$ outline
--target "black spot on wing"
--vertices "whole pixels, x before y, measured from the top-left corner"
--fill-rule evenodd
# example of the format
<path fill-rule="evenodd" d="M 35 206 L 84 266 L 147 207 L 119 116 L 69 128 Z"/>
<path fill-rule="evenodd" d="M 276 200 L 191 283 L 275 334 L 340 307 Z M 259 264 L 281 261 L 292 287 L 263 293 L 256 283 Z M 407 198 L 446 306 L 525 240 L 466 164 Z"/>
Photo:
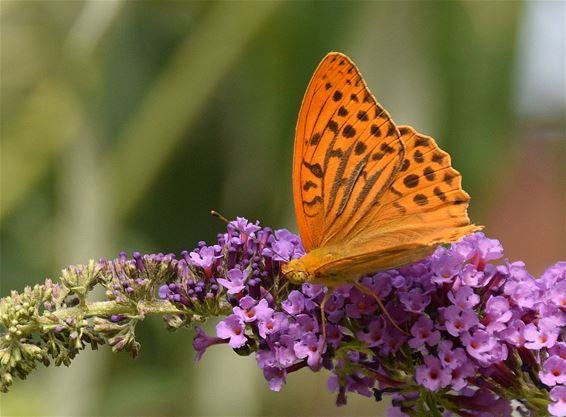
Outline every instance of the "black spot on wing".
<path fill-rule="evenodd" d="M 355 136 L 356 135 L 356 131 L 354 127 L 351 125 L 347 125 L 343 128 L 342 132 L 343 136 L 347 138 L 351 138 Z"/>
<path fill-rule="evenodd" d="M 378 119 L 384 111 L 385 110 L 381 107 L 376 105 L 375 107 L 374 114 L 375 119 Z"/>
<path fill-rule="evenodd" d="M 445 155 L 440 153 L 434 153 L 432 157 L 432 161 L 439 164 L 442 164 L 444 159 Z"/>
<path fill-rule="evenodd" d="M 318 144 L 320 141 L 321 137 L 320 133 L 316 132 L 318 133 L 314 133 L 310 140 L 310 145 L 318 145 Z"/>
<path fill-rule="evenodd" d="M 303 201 L 303 204 L 309 207 L 311 207 L 315 205 L 315 204 L 319 204 L 322 203 L 322 199 L 321 196 L 317 196 L 312 199 L 313 200 L 307 201 Z"/>
<path fill-rule="evenodd" d="M 397 202 L 394 202 L 393 205 L 401 214 L 405 214 L 407 210 L 406 209 L 406 208 L 402 206 L 402 205 Z"/>
<path fill-rule="evenodd" d="M 367 146 L 362 142 L 357 142 L 356 146 L 355 147 L 354 152 L 356 155 L 360 155 L 364 153 L 367 148 Z"/>
<path fill-rule="evenodd" d="M 376 137 L 379 137 L 381 133 L 380 130 L 379 126 L 373 124 L 370 129 L 371 134 Z"/>
<path fill-rule="evenodd" d="M 391 123 L 388 129 L 386 136 L 395 136 L 396 130 L 395 126 Z"/>
<path fill-rule="evenodd" d="M 332 157 L 342 158 L 343 154 L 343 153 L 342 149 L 338 148 L 334 149 L 333 149 L 329 152 L 329 156 Z"/>
<path fill-rule="evenodd" d="M 323 171 L 321 166 L 319 163 L 311 164 L 305 161 L 303 161 L 304 166 L 316 177 L 318 178 L 322 178 L 323 176 Z"/>
<path fill-rule="evenodd" d="M 344 117 L 344 116 L 348 115 L 349 112 L 348 111 L 344 106 L 341 106 L 337 112 L 338 116 Z"/>
<path fill-rule="evenodd" d="M 442 190 L 438 187 L 435 187 L 433 191 L 434 191 L 435 196 L 437 196 L 442 202 L 446 202 L 447 200 L 446 196 Z"/>
<path fill-rule="evenodd" d="M 391 186 L 390 189 L 390 191 L 394 194 L 399 197 L 401 197 L 403 194 L 397 190 L 394 186 Z"/>
<path fill-rule="evenodd" d="M 334 101 L 340 101 L 343 95 L 341 91 L 337 90 L 336 90 L 333 95 L 332 97 Z"/>
<path fill-rule="evenodd" d="M 424 158 L 422 153 L 420 150 L 416 150 L 413 155 L 413 158 L 415 162 L 420 163 L 424 162 Z"/>
<path fill-rule="evenodd" d="M 331 119 L 328 123 L 327 125 L 329 129 L 330 130 L 334 133 L 337 134 L 338 132 L 338 123 L 335 121 Z"/>
<path fill-rule="evenodd" d="M 417 205 L 422 206 L 428 204 L 428 198 L 423 194 L 416 194 L 413 199 L 413 200 Z"/>
<path fill-rule="evenodd" d="M 449 173 L 445 173 L 443 180 L 444 182 L 450 186 L 452 185 L 452 182 L 455 177 L 451 174 Z"/>
<path fill-rule="evenodd" d="M 305 182 L 303 186 L 303 190 L 306 191 L 307 191 L 312 188 L 318 188 L 318 186 L 313 182 L 309 180 L 310 181 Z"/>
<path fill-rule="evenodd" d="M 420 137 L 415 140 L 414 145 L 415 149 L 417 147 L 428 147 L 429 145 L 429 139 Z"/>
<path fill-rule="evenodd" d="M 402 126 L 403 127 L 399 127 L 399 130 L 401 135 L 405 135 L 409 133 L 410 129 L 408 127 Z"/>
<path fill-rule="evenodd" d="M 457 199 L 452 202 L 456 205 L 459 205 L 467 203 L 467 200 L 460 198 Z"/>
<path fill-rule="evenodd" d="M 419 183 L 419 178 L 418 176 L 414 174 L 410 174 L 405 177 L 403 181 L 404 185 L 408 188 L 415 188 Z"/>
<path fill-rule="evenodd" d="M 369 118 L 366 111 L 360 110 L 357 115 L 358 120 L 363 121 L 368 121 L 369 119 Z"/>
<path fill-rule="evenodd" d="M 423 172 L 423 173 L 425 177 L 428 181 L 432 181 L 435 179 L 435 175 L 434 170 L 430 167 L 426 167 Z"/>

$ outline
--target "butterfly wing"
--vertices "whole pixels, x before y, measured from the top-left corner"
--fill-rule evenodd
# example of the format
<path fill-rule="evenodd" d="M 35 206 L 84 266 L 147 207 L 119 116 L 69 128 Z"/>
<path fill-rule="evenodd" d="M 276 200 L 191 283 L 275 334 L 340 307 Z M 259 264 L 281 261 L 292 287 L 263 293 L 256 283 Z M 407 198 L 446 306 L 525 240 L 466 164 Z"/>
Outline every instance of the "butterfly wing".
<path fill-rule="evenodd" d="M 308 251 L 344 239 L 344 229 L 352 230 L 376 204 L 387 190 L 401 169 L 405 151 L 399 132 L 388 114 L 375 100 L 354 63 L 345 55 L 333 52 L 327 55 L 319 65 L 310 82 L 303 100 L 296 129 L 294 155 L 293 178 L 294 198 L 296 217 L 304 247 Z"/>
<path fill-rule="evenodd" d="M 346 272 L 362 274 L 374 271 L 398 267 L 422 259 L 431 253 L 437 245 L 454 241 L 481 228 L 471 224 L 467 214 L 469 195 L 461 188 L 461 175 L 452 166 L 449 154 L 441 150 L 432 138 L 417 133 L 410 127 L 399 127 L 405 147 L 405 156 L 401 169 L 378 203 L 360 220 L 346 229 L 344 233 L 347 237 L 339 244 L 334 242 L 335 248 L 329 247 L 334 256 L 326 258 L 316 269 L 317 275 L 335 276 Z"/>
<path fill-rule="evenodd" d="M 438 244 L 454 241 L 480 228 L 470 223 L 467 213 L 469 197 L 461 188 L 461 175 L 451 167 L 450 156 L 439 148 L 432 138 L 419 134 L 409 127 L 397 128 L 386 111 L 376 102 L 355 65 L 342 53 L 330 53 L 323 60 L 315 72 L 303 100 L 296 131 L 293 177 L 295 208 L 299 229 L 307 254 L 301 261 L 303 266 L 318 279 L 341 279 L 374 271 L 397 267 L 423 258 L 430 254 Z"/>

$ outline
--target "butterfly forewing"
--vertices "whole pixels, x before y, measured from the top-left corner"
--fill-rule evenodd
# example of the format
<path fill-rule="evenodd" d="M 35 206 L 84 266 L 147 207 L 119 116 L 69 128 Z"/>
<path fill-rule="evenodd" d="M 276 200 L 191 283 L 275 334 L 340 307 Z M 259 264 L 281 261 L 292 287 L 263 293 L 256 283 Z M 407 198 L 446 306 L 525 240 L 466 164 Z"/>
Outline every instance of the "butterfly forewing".
<path fill-rule="evenodd" d="M 296 216 L 304 246 L 307 251 L 320 246 L 345 239 L 345 231 L 350 230 L 377 204 L 381 197 L 388 189 L 402 166 L 404 155 L 404 147 L 400 134 L 387 113 L 377 102 L 367 87 L 355 65 L 344 54 L 332 53 L 324 58 L 312 78 L 303 101 L 296 130 L 293 178 Z"/>

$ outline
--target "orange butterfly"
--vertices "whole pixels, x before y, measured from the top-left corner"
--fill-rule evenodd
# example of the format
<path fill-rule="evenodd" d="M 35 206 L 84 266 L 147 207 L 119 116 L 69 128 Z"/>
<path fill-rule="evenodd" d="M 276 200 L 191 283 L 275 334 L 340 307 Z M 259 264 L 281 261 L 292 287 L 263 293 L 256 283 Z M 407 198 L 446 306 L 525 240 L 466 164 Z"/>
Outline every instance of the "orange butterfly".
<path fill-rule="evenodd" d="M 370 290 L 357 283 L 358 278 L 368 273 L 399 267 L 419 260 L 431 254 L 438 245 L 454 241 L 481 228 L 471 224 L 467 214 L 469 196 L 461 189 L 461 176 L 451 165 L 450 156 L 439 148 L 432 138 L 418 133 L 409 126 L 396 126 L 385 109 L 381 107 L 366 85 L 357 67 L 348 57 L 333 51 L 322 60 L 310 81 L 302 103 L 295 134 L 293 180 L 295 213 L 306 255 L 285 265 L 282 273 L 294 284 L 307 282 L 324 285 L 333 288 L 349 282 L 366 293 Z M 324 306 L 333 291 L 328 291 L 320 309 L 324 322 Z M 390 318 L 377 296 L 372 293 L 386 315 Z"/>

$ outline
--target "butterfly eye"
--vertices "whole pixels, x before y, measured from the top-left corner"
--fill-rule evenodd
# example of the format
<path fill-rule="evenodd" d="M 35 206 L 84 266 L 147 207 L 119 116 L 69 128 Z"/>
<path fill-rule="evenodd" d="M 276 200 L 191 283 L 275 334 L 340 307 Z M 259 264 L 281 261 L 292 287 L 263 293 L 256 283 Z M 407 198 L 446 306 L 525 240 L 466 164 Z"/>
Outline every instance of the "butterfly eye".
<path fill-rule="evenodd" d="M 309 277 L 307 273 L 305 271 L 299 270 L 294 270 L 292 271 L 288 271 L 285 275 L 288 280 L 294 284 L 302 284 L 309 281 Z"/>

